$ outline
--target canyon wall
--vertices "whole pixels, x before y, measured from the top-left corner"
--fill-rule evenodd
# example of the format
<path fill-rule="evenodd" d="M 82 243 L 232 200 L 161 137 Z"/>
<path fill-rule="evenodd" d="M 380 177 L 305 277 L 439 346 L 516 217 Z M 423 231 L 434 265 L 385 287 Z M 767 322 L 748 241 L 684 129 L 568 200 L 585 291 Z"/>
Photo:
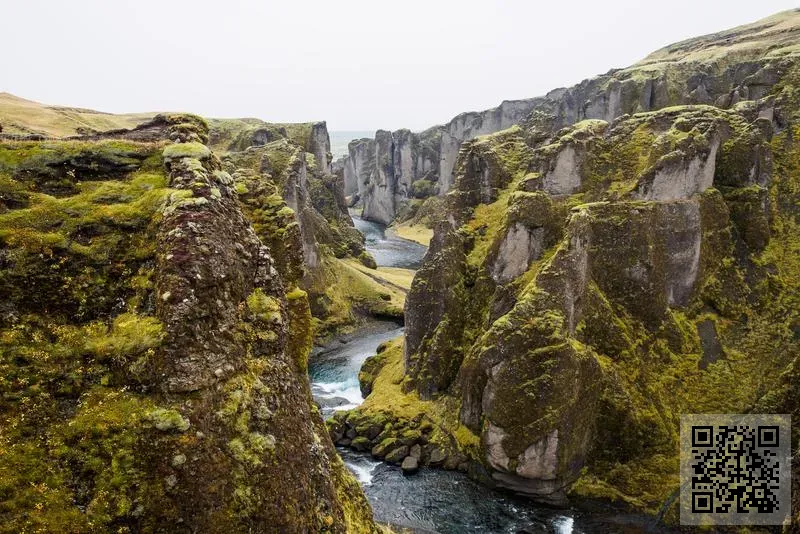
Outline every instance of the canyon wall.
<path fill-rule="evenodd" d="M 402 316 L 402 304 L 367 275 L 358 271 L 350 262 L 373 267 L 375 262 L 364 249 L 364 236 L 355 229 L 345 201 L 344 183 L 341 174 L 332 174 L 329 137 L 325 122 L 296 124 L 256 124 L 212 121 L 219 133 L 212 127 L 211 132 L 218 146 L 229 147 L 222 159 L 224 168 L 233 176 L 245 214 L 253 220 L 262 240 L 269 243 L 278 262 L 292 266 L 293 274 L 301 280 L 300 287 L 308 293 L 317 339 L 324 338 L 353 327 L 367 318 L 376 316 L 398 319 Z M 302 259 L 295 258 L 300 251 L 295 246 L 295 238 L 301 244 Z"/>
<path fill-rule="evenodd" d="M 462 144 L 455 168 L 455 180 L 444 200 L 444 212 L 406 302 L 406 334 L 365 363 L 361 386 L 369 393 L 363 406 L 330 422 L 332 439 L 395 462 L 415 453 L 420 463 L 464 470 L 489 485 L 504 487 L 542 501 L 565 504 L 568 499 L 602 499 L 677 523 L 679 424 L 681 413 L 798 413 L 799 401 L 793 380 L 800 352 L 797 273 L 798 179 L 800 178 L 800 57 L 789 44 L 800 36 L 800 11 L 794 10 L 747 27 L 672 46 L 651 56 L 651 67 L 662 55 L 688 54 L 698 60 L 664 89 L 669 98 L 693 100 L 698 94 L 720 94 L 712 103 L 663 106 L 673 101 L 660 99 L 661 89 L 648 93 L 661 110 L 615 116 L 630 104 L 626 98 L 610 97 L 571 116 L 572 105 L 535 111 L 521 124 Z M 583 89 L 558 92 L 561 104 L 578 98 Z M 683 87 L 693 94 L 669 96 L 670 87 Z M 758 46 L 760 57 L 756 61 L 747 47 Z M 800 425 L 793 425 L 793 435 L 800 436 Z"/>
<path fill-rule="evenodd" d="M 601 119 L 609 122 L 622 115 L 650 111 L 683 104 L 707 104 L 728 108 L 743 100 L 753 100 L 763 97 L 776 82 L 781 70 L 779 59 L 792 47 L 797 34 L 790 11 L 749 25 L 671 45 L 653 53 L 634 65 L 585 80 L 573 87 L 556 89 L 541 97 L 503 102 L 500 106 L 486 111 L 460 114 L 445 125 L 437 126 L 420 133 L 403 134 L 403 129 L 390 135 L 379 133 L 373 143 L 360 139 L 352 144 L 343 164 L 345 184 L 349 195 L 357 192 L 366 218 L 387 224 L 399 213 L 401 204 L 415 197 L 410 188 L 418 179 L 433 182 L 434 186 L 424 188 L 431 194 L 445 195 L 454 183 L 455 163 L 462 143 L 473 138 L 505 129 L 515 124 L 547 118 L 549 128 L 558 129 L 586 119 Z M 401 155 L 404 149 L 408 152 L 403 161 Z"/>
<path fill-rule="evenodd" d="M 334 449 L 310 393 L 306 370 L 313 329 L 308 296 L 301 288 L 307 243 L 295 214 L 308 208 L 300 195 L 306 157 L 290 147 L 268 163 L 293 169 L 281 185 L 268 173 L 247 175 L 248 166 L 221 161 L 207 145 L 209 128 L 203 118 L 187 115 L 164 115 L 131 130 L 58 141 L 0 142 L 0 405 L 3 454 L 0 459 L 0 529 L 4 532 L 376 532 L 368 502 Z M 247 185 L 266 195 L 247 197 Z"/>

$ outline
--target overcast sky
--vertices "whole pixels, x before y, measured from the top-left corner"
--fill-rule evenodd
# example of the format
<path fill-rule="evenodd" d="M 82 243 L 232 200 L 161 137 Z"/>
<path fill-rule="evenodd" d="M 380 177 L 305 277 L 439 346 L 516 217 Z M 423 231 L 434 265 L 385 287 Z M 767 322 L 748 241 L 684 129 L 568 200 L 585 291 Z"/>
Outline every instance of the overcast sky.
<path fill-rule="evenodd" d="M 256 117 L 272 121 L 327 120 L 330 130 L 419 129 L 447 121 L 459 112 L 489 108 L 506 99 L 530 97 L 639 60 L 653 50 L 679 40 L 736 26 L 797 6 L 796 0 L 672 0 L 668 2 L 617 1 L 365 0 L 206 1 L 0 0 L 0 33 L 4 47 L 0 69 L 0 90 L 38 101 L 115 112 L 177 110 L 217 117 Z"/>

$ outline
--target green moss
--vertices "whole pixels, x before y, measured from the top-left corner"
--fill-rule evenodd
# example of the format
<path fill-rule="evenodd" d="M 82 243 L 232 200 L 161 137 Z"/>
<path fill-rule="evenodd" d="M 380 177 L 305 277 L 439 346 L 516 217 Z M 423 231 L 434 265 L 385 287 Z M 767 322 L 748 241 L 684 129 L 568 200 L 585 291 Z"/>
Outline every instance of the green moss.
<path fill-rule="evenodd" d="M 268 324 L 277 324 L 282 322 L 281 307 L 279 301 L 273 297 L 266 295 L 261 288 L 256 288 L 246 299 L 247 305 L 250 312 L 254 314 L 256 318 Z"/>
<path fill-rule="evenodd" d="M 163 155 L 166 162 L 183 158 L 191 158 L 201 160 L 210 157 L 212 151 L 206 146 L 197 142 L 188 142 L 186 143 L 176 143 L 168 145 L 164 148 Z"/>
<path fill-rule="evenodd" d="M 177 431 L 178 432 L 184 432 L 189 429 L 190 424 L 188 420 L 183 417 L 180 413 L 175 410 L 160 408 L 150 412 L 145 415 L 144 419 L 149 422 L 157 429 L 163 432 Z"/>
<path fill-rule="evenodd" d="M 134 355 L 142 354 L 159 346 L 164 336 L 163 325 L 156 318 L 126 313 L 118 316 L 114 319 L 110 329 L 101 323 L 97 325 L 91 325 L 86 329 L 91 333 L 84 344 L 87 350 L 101 360 L 113 358 L 120 362 Z"/>
<path fill-rule="evenodd" d="M 229 441 L 227 445 L 229 451 L 238 462 L 254 467 L 262 465 L 265 459 L 267 453 L 275 448 L 275 440 L 274 436 L 268 435 L 263 435 L 257 432 L 251 432 L 244 438 L 235 438 Z"/>
<path fill-rule="evenodd" d="M 377 264 L 374 258 L 368 252 L 364 251 L 358 257 L 359 261 L 365 266 L 371 269 L 377 269 Z"/>
<path fill-rule="evenodd" d="M 280 217 L 290 217 L 294 216 L 295 213 L 293 209 L 288 206 L 285 206 L 278 210 L 277 215 Z"/>
<path fill-rule="evenodd" d="M 26 207 L 0 214 L 0 240 L 12 265 L 0 273 L 0 284 L 11 298 L 25 309 L 53 309 L 87 318 L 95 317 L 101 311 L 117 304 L 114 295 L 125 295 L 127 300 L 138 291 L 128 284 L 141 265 L 155 254 L 154 228 L 162 206 L 172 192 L 165 187 L 166 181 L 164 174 L 140 171 L 132 174 L 127 181 L 118 180 L 82 182 L 73 196 L 57 198 L 42 194 L 31 194 Z"/>
<path fill-rule="evenodd" d="M 291 342 L 288 349 L 291 356 L 303 373 L 307 372 L 308 359 L 312 346 L 314 333 L 311 312 L 306 292 L 294 287 L 286 296 L 288 304 L 289 324 L 289 338 Z"/>
<path fill-rule="evenodd" d="M 313 283 L 317 297 L 310 302 L 315 317 L 325 317 L 324 321 L 317 323 L 317 335 L 325 335 L 335 331 L 339 331 L 357 322 L 360 316 L 367 316 L 396 319 L 402 317 L 405 300 L 405 292 L 396 284 L 390 283 L 379 277 L 380 272 L 370 277 L 371 270 L 352 260 L 324 259 Z M 336 280 L 335 285 L 323 285 L 329 280 Z"/>
<path fill-rule="evenodd" d="M 0 465 L 0 472 L 4 473 L 0 497 L 3 501 L 4 532 L 25 531 L 36 528 L 52 531 L 107 529 L 116 522 L 140 513 L 163 493 L 161 481 L 153 478 L 148 470 L 147 454 L 141 454 L 144 443 L 153 449 L 159 439 L 149 435 L 149 416 L 154 412 L 151 400 L 118 390 L 96 387 L 82 397 L 78 410 L 67 421 L 54 423 L 47 430 L 47 439 L 34 446 L 35 441 L 6 442 Z M 142 509 L 137 512 L 137 502 Z"/>
<path fill-rule="evenodd" d="M 426 180 L 417 180 L 411 184 L 410 192 L 413 197 L 419 199 L 424 199 L 436 194 L 438 190 L 437 183 Z"/>

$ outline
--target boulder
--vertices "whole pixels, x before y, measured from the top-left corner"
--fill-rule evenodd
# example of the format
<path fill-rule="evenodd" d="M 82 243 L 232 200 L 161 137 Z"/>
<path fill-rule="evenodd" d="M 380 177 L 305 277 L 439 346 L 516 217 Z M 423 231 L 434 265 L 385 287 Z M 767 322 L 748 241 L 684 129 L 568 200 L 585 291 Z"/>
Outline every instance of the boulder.
<path fill-rule="evenodd" d="M 418 459 L 413 456 L 408 456 L 402 461 L 401 468 L 404 474 L 411 474 L 416 472 L 419 468 Z"/>
<path fill-rule="evenodd" d="M 404 445 L 392 450 L 386 454 L 384 460 L 388 463 L 400 464 L 409 454 L 409 447 Z"/>

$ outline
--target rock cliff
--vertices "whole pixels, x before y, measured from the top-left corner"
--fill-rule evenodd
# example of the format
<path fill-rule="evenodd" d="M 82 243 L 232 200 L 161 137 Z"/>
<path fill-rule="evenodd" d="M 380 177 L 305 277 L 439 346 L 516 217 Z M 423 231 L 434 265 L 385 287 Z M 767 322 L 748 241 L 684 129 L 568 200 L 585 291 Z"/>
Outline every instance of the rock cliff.
<path fill-rule="evenodd" d="M 419 134 L 401 130 L 391 134 L 380 130 L 375 139 L 353 141 L 343 163 L 345 186 L 349 194 L 357 193 L 364 209 L 364 218 L 388 224 L 395 218 L 403 203 L 413 199 L 412 185 L 420 179 L 432 183 L 428 194 L 446 194 L 453 185 L 456 160 L 462 143 L 478 136 L 496 132 L 538 117 L 547 117 L 555 130 L 587 119 L 598 119 L 610 122 L 619 116 L 687 104 L 707 104 L 728 108 L 743 100 L 756 100 L 766 95 L 784 69 L 786 55 L 793 52 L 800 33 L 797 10 L 784 12 L 752 24 L 674 44 L 655 52 L 636 64 L 588 79 L 572 87 L 557 89 L 542 97 L 504 102 L 498 107 L 486 111 L 464 113 L 442 126 L 436 126 Z"/>
<path fill-rule="evenodd" d="M 679 101 L 696 99 L 698 94 L 728 94 L 708 104 L 654 105 L 661 110 L 614 116 L 632 101 L 604 97 L 574 116 L 567 105 L 534 110 L 521 125 L 463 143 L 442 217 L 406 302 L 406 336 L 367 361 L 361 379 L 369 394 L 362 409 L 337 417 L 330 425 L 333 440 L 401 459 L 419 444 L 421 462 L 468 470 L 477 479 L 549 502 L 564 503 L 567 498 L 601 498 L 677 521 L 674 495 L 678 488 L 678 428 L 682 413 L 797 412 L 795 388 L 790 385 L 800 350 L 797 340 L 800 254 L 797 249 L 800 55 L 784 39 L 800 26 L 800 12 L 793 11 L 741 29 L 681 43 L 651 56 L 641 65 L 658 68 L 669 79 L 704 81 L 705 89 L 667 95 Z M 744 53 L 735 60 L 720 44 L 726 40 Z M 692 57 L 688 64 L 660 61 L 665 57 Z M 749 55 L 750 45 L 759 47 L 761 59 Z"/>
<path fill-rule="evenodd" d="M 397 319 L 402 318 L 402 302 L 394 292 L 389 292 L 352 263 L 374 267 L 374 261 L 364 249 L 364 236 L 355 229 L 346 205 L 343 178 L 331 172 L 330 141 L 325 123 L 277 124 L 212 120 L 211 137 L 217 146 L 227 146 L 227 151 L 222 160 L 224 169 L 231 174 L 246 215 L 254 222 L 254 226 L 262 241 L 269 243 L 277 262 L 301 281 L 299 286 L 309 294 L 316 338 L 323 338 L 352 328 L 365 319 L 376 316 Z"/>
<path fill-rule="evenodd" d="M 370 507 L 336 453 L 310 395 L 305 369 L 313 335 L 308 296 L 300 287 L 304 249 L 294 211 L 277 191 L 259 207 L 242 208 L 239 183 L 207 145 L 208 127 L 202 118 L 186 115 L 159 116 L 133 130 L 64 141 L 0 142 L 0 412 L 0 532 L 374 532 Z M 303 157 L 287 158 L 301 180 Z"/>

